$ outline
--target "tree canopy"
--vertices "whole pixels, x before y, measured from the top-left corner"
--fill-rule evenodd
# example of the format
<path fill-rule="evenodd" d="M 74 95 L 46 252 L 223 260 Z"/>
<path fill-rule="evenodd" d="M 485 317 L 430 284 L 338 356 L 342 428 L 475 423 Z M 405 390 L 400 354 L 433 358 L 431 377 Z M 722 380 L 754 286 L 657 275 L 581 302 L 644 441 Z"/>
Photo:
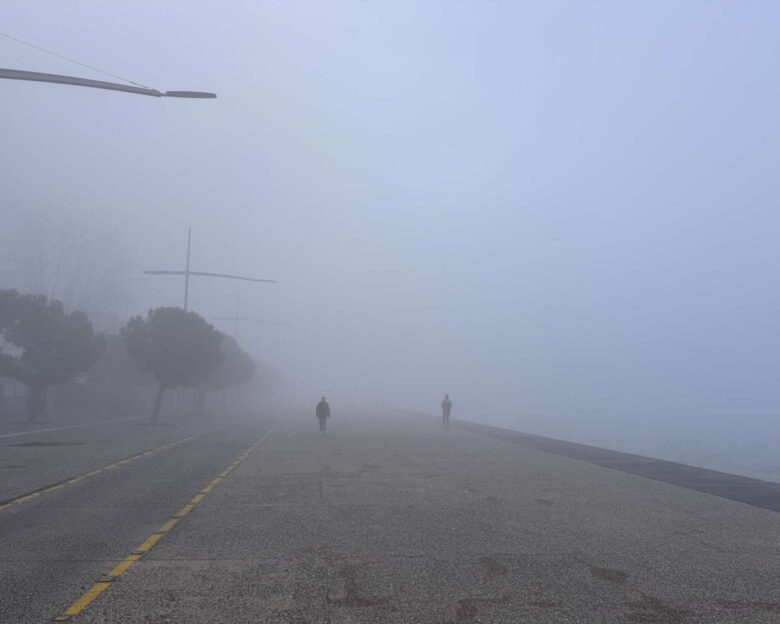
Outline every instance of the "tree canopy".
<path fill-rule="evenodd" d="M 141 372 L 151 373 L 159 384 L 157 396 L 152 414 L 152 423 L 157 421 L 164 394 L 167 389 L 181 387 L 195 387 L 204 383 L 221 362 L 223 357 L 220 347 L 223 336 L 198 314 L 176 307 L 162 307 L 150 310 L 146 318 L 138 316 L 131 318 L 122 331 L 129 353 Z"/>
<path fill-rule="evenodd" d="M 250 381 L 254 377 L 257 366 L 249 354 L 241 348 L 235 339 L 223 333 L 222 336 L 221 351 L 223 358 L 221 363 L 211 374 L 204 385 L 205 390 L 221 390 Z"/>
<path fill-rule="evenodd" d="M 53 385 L 67 383 L 85 371 L 97 361 L 103 343 L 101 336 L 96 336 L 89 318 L 81 311 L 66 312 L 61 301 L 48 299 L 42 295 L 24 295 L 15 290 L 0 290 L 0 334 L 6 342 L 16 347 L 15 353 L 0 353 L 0 374 L 20 381 L 26 384 L 29 390 L 27 409 L 28 416 L 32 421 L 43 411 L 46 387 Z"/>

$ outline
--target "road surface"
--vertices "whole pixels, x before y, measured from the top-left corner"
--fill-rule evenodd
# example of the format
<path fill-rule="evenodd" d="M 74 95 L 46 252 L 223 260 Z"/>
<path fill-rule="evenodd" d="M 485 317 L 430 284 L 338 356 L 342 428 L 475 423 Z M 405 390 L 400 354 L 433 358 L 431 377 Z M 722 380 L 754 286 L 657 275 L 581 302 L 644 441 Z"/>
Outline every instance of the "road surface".
<path fill-rule="evenodd" d="M 15 446 L 22 438 L 0 439 L 1 464 L 39 461 L 35 479 L 8 476 L 14 469 L 0 473 L 13 503 L 0 510 L 0 622 L 159 623 L 500 623 L 776 623 L 780 621 L 780 513 L 531 447 L 454 423 L 451 431 L 443 432 L 436 419 L 394 413 L 337 415 L 323 438 L 311 413 L 216 423 L 198 423 L 155 429 L 126 423 L 37 434 L 28 440 L 79 441 L 79 446 Z M 46 490 L 45 478 L 60 481 L 81 466 L 90 477 Z M 24 500 L 17 478 L 41 493 Z M 66 471 L 51 467 L 62 452 Z M 121 444 L 109 431 L 121 427 Z M 153 441 L 162 445 L 146 455 Z"/>

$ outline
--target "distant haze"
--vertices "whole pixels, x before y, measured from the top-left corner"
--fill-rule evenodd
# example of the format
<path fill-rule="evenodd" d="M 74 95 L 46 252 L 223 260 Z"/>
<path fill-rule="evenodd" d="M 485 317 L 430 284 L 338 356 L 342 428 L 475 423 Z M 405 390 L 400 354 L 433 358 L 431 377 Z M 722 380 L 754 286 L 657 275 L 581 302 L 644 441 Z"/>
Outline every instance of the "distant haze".
<path fill-rule="evenodd" d="M 295 381 L 305 402 L 327 394 L 336 413 L 340 403 L 436 411 L 445 391 L 454 399 L 454 416 L 684 459 L 674 448 L 681 436 L 705 456 L 736 444 L 734 431 L 747 432 L 745 456 L 780 441 L 780 266 L 780 82 L 778 78 L 780 4 L 768 1 L 411 2 L 47 2 L 7 0 L 0 9 L 0 31 L 161 90 L 214 90 L 218 100 L 167 100 L 47 84 L 0 82 L 1 286 L 26 286 L 8 255 L 15 232 L 31 210 L 93 225 L 122 253 L 116 269 L 117 296 L 97 314 L 108 330 L 155 305 L 181 305 L 183 286 L 179 278 L 141 275 L 144 269 L 183 269 L 188 225 L 193 227 L 192 270 L 243 274 L 280 281 L 275 286 L 192 278 L 190 306 L 207 318 L 233 315 L 239 290 L 241 315 L 283 321 L 290 325 L 240 325 L 239 341 Z M 1 66 L 103 79 L 107 77 L 0 37 Z M 212 322 L 232 333 L 232 323 Z M 702 451 L 700 435 L 713 443 Z"/>

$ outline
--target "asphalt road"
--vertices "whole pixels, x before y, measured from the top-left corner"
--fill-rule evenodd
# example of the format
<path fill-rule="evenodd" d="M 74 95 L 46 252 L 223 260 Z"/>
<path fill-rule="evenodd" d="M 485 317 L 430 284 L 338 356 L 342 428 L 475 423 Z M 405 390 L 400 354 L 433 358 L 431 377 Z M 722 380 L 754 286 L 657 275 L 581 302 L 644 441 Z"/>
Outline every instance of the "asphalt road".
<path fill-rule="evenodd" d="M 192 436 L 201 434 L 240 420 L 238 415 L 219 420 L 191 418 L 172 423 L 168 420 L 152 427 L 145 419 L 120 420 L 73 424 L 66 422 L 42 423 L 37 430 L 26 424 L 12 428 L 0 427 L 0 504 L 24 493 L 101 468 L 136 454 L 163 447 Z"/>
<path fill-rule="evenodd" d="M 0 623 L 49 622 L 148 537 L 249 446 L 270 428 L 269 419 L 254 418 L 243 421 L 194 421 L 171 426 L 151 427 L 132 422 L 63 429 L 0 439 L 0 465 L 25 467 L 2 471 L 2 500 L 12 499 L 4 508 L 0 502 Z M 65 477 L 74 477 L 77 481 L 47 490 L 45 485 L 61 482 Z M 35 497 L 20 500 L 16 498 L 35 487 L 40 493 Z M 133 459 L 118 464 L 130 455 Z"/>
<path fill-rule="evenodd" d="M 320 436 L 311 414 L 289 415 L 272 428 L 270 420 L 237 423 L 141 457 L 86 479 L 0 510 L 0 622 L 49 622 L 58 615 L 77 623 L 299 623 L 577 623 L 764 624 L 780 622 L 780 513 L 475 432 L 456 424 L 450 432 L 441 431 L 436 420 L 397 414 L 337 414 L 326 437 Z"/>

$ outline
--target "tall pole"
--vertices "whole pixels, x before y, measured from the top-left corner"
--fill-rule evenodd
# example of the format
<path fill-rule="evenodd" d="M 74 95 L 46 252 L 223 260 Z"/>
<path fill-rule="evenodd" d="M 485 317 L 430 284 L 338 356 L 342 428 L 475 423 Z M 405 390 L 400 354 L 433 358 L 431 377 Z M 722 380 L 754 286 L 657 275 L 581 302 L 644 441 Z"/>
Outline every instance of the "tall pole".
<path fill-rule="evenodd" d="M 187 249 L 186 258 L 185 278 L 184 301 L 183 309 L 186 313 L 188 310 L 189 283 L 190 271 L 191 241 L 191 225 L 188 229 Z M 181 418 L 182 408 L 182 389 L 178 386 L 176 394 L 176 414 L 177 418 Z"/>
<path fill-rule="evenodd" d="M 191 227 L 188 228 L 187 251 L 186 259 L 185 280 L 184 303 L 183 309 L 184 308 L 185 313 L 188 309 L 189 283 L 190 271 L 191 242 Z"/>
<path fill-rule="evenodd" d="M 236 296 L 235 319 L 234 322 L 234 338 L 237 342 L 238 338 L 239 317 L 240 297 L 240 291 L 236 291 Z"/>

